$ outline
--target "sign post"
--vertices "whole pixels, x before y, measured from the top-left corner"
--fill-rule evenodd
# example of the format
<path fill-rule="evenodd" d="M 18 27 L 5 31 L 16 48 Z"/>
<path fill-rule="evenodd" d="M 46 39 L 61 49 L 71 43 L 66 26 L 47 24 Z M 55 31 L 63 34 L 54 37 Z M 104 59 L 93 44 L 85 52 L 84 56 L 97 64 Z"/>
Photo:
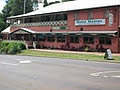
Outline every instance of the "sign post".
<path fill-rule="evenodd" d="M 113 60 L 113 57 L 110 49 L 107 49 L 105 53 L 104 59 L 111 60 Z"/>

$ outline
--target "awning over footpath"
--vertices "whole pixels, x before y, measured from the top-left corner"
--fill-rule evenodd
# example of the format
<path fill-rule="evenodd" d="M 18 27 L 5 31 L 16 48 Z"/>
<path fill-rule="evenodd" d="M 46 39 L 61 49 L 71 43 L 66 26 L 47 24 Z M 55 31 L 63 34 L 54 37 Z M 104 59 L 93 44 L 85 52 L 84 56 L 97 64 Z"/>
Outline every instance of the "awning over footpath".
<path fill-rule="evenodd" d="M 107 35 L 117 35 L 117 31 L 63 31 L 59 32 L 37 32 L 36 34 L 49 35 L 61 35 L 59 34 L 66 35 L 74 35 L 72 34 L 77 35 L 86 35 L 84 34 L 93 35 L 102 35 L 100 34 Z"/>
<path fill-rule="evenodd" d="M 37 32 L 27 28 L 21 28 L 17 30 L 10 33 L 11 34 L 36 34 L 49 36 L 50 35 L 117 35 L 117 31 L 55 31 L 49 32 L 51 31 L 41 32 Z M 6 29 L 6 31 L 7 31 L 7 30 Z"/>

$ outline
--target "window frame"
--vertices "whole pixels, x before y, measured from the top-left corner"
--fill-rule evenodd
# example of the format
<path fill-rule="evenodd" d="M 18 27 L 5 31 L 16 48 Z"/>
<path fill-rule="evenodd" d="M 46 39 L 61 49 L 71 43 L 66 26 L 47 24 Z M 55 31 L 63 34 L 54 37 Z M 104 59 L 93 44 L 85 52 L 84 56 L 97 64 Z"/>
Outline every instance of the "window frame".
<path fill-rule="evenodd" d="M 70 36 L 70 43 L 79 43 L 79 36 Z M 73 38 L 73 39 L 72 40 L 72 38 Z"/>
<path fill-rule="evenodd" d="M 47 36 L 47 42 L 55 42 L 55 36 Z"/>
<path fill-rule="evenodd" d="M 62 42 L 60 43 L 65 42 L 66 42 L 66 40 L 65 36 L 57 36 L 57 42 Z"/>
<path fill-rule="evenodd" d="M 79 20 L 79 12 L 75 12 L 74 15 L 74 20 Z"/>
<path fill-rule="evenodd" d="M 89 11 L 88 12 L 88 20 L 93 19 L 93 11 L 91 10 Z"/>
<path fill-rule="evenodd" d="M 86 44 L 94 44 L 94 37 L 92 36 L 84 36 L 83 38 L 83 42 Z M 85 39 L 86 39 L 86 40 L 85 41 Z M 92 40 L 91 41 L 91 39 L 92 39 Z"/>
<path fill-rule="evenodd" d="M 112 38 L 110 37 L 99 37 L 99 44 L 111 45 L 112 43 Z M 104 40 L 101 40 L 102 39 Z"/>

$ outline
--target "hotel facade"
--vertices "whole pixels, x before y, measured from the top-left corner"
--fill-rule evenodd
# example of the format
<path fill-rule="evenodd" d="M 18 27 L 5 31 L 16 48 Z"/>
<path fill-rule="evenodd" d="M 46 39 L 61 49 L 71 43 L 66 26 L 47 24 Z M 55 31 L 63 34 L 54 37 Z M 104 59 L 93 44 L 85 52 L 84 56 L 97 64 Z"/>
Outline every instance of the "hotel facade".
<path fill-rule="evenodd" d="M 86 47 L 88 47 L 90 51 L 104 51 L 107 49 L 111 49 L 112 52 L 116 53 L 120 52 L 120 1 L 118 0 L 114 1 L 114 0 L 104 0 L 100 0 L 99 2 L 96 0 L 91 1 L 89 0 L 81 0 L 79 1 L 73 1 L 62 3 L 51 5 L 29 13 L 21 15 L 8 17 L 8 18 L 7 22 L 11 23 L 10 30 L 8 33 L 7 39 L 12 40 L 23 40 L 30 45 L 31 44 L 32 46 L 33 42 L 36 42 L 37 48 L 51 48 L 69 50 L 73 50 L 84 51 Z M 3 30 L 4 39 L 6 39 L 6 35 Z"/>

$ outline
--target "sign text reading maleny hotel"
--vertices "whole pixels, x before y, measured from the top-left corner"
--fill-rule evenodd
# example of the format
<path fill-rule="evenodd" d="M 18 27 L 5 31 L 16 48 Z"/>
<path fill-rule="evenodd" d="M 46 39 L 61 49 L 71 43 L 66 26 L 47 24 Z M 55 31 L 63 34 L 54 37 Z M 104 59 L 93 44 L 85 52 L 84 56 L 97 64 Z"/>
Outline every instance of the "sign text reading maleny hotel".
<path fill-rule="evenodd" d="M 76 20 L 75 22 L 75 26 L 82 25 L 105 25 L 105 19 L 91 19 L 89 20 Z"/>

